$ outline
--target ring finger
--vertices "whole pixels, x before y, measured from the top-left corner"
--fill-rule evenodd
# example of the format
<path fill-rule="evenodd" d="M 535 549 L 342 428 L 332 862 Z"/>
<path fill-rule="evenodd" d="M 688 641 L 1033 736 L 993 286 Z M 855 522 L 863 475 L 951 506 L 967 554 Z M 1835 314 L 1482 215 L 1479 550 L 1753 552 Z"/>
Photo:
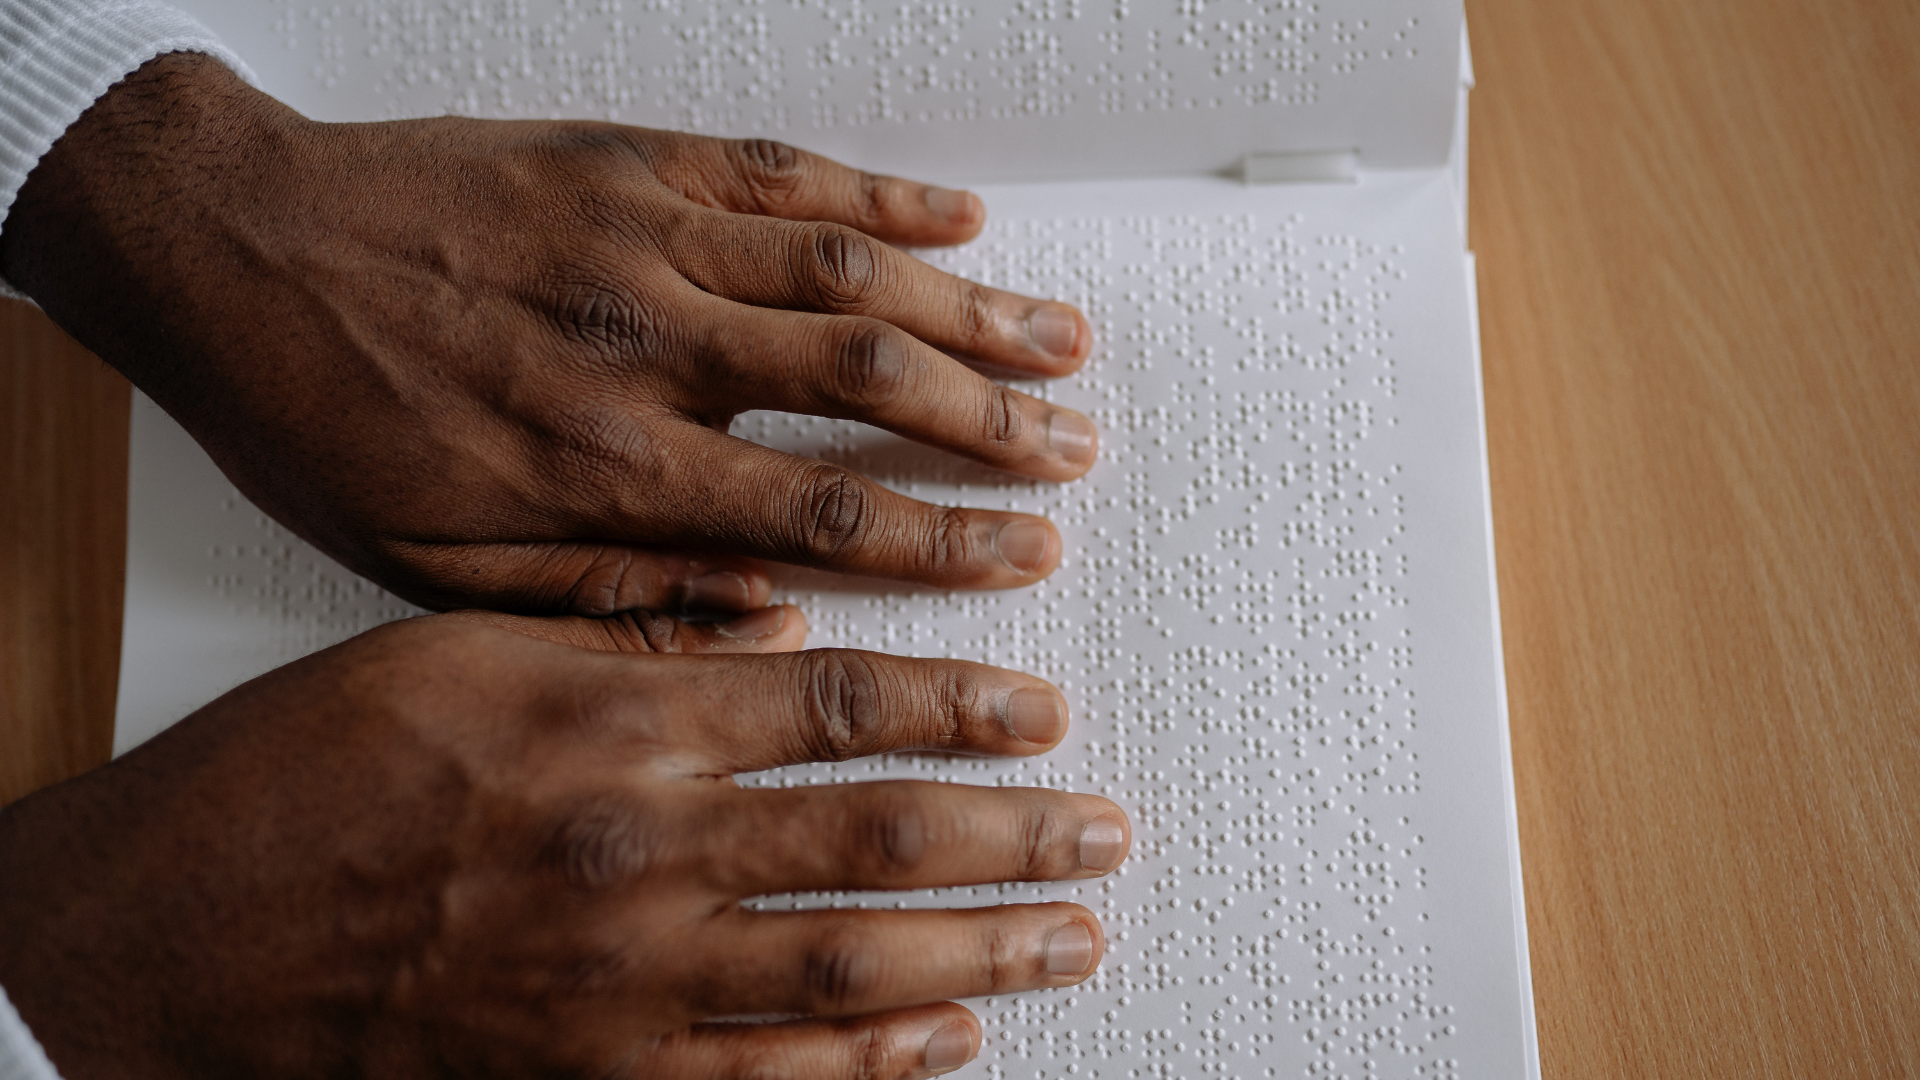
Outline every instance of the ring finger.
<path fill-rule="evenodd" d="M 627 1076 L 716 1077 L 778 1076 L 795 1080 L 840 1080 L 855 1076 L 876 1080 L 903 1080 L 946 1072 L 965 1064 L 976 1055 L 980 1038 L 978 1023 L 963 1006 L 944 1003 L 870 1016 L 829 1020 L 799 1020 L 774 1023 L 713 1023 L 696 1025 L 645 1050 Z"/>
<path fill-rule="evenodd" d="M 1072 985 L 1092 974 L 1104 950 L 1104 937 L 1093 914 L 1075 903 L 1050 903 L 947 910 L 754 912 L 735 909 L 714 918 L 700 944 L 684 951 L 689 1000 L 716 1015 L 767 1013 L 846 1016 L 955 999 Z"/>

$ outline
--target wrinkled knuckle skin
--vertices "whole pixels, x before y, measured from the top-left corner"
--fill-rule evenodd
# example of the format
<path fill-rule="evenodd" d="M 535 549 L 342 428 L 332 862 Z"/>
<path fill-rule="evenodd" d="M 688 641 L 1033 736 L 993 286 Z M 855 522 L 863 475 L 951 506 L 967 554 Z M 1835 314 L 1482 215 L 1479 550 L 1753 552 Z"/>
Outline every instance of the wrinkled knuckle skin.
<path fill-rule="evenodd" d="M 804 654 L 806 669 L 804 677 L 811 750 L 822 761 L 845 761 L 861 755 L 877 739 L 882 721 L 881 689 L 877 672 L 864 656 L 843 650 L 820 650 Z"/>
<path fill-rule="evenodd" d="M 598 891 L 636 882 L 656 863 L 660 854 L 658 834 L 640 809 L 619 798 L 607 797 L 578 803 L 561 814 L 550 829 L 541 849 L 540 861 L 576 891 Z"/>
<path fill-rule="evenodd" d="M 986 355 L 996 340 L 995 300 L 992 290 L 976 283 L 966 282 L 960 299 L 959 328 L 964 349 L 976 355 Z"/>
<path fill-rule="evenodd" d="M 986 995 L 1008 991 L 1023 974 L 1027 964 L 1023 961 L 1024 937 L 1008 933 L 1004 927 L 995 926 L 986 933 L 985 947 L 979 955 L 981 964 L 979 992 Z"/>
<path fill-rule="evenodd" d="M 847 1063 L 849 1080 L 888 1080 L 901 1074 L 899 1069 L 891 1068 L 891 1044 L 884 1031 L 876 1026 L 869 1026 L 845 1036 L 845 1059 Z"/>
<path fill-rule="evenodd" d="M 742 139 L 730 143 L 735 172 L 745 188 L 749 203 L 759 214 L 777 214 L 792 200 L 803 182 L 806 170 L 801 154 L 789 145 L 769 139 Z"/>
<path fill-rule="evenodd" d="M 645 610 L 626 610 L 608 620 L 607 630 L 616 650 L 628 652 L 676 653 L 684 651 L 686 644 L 683 638 L 684 625 L 674 618 Z"/>
<path fill-rule="evenodd" d="M 589 406 L 548 420 L 544 433 L 546 466 L 555 480 L 572 490 L 616 491 L 631 482 L 641 461 L 642 436 L 631 416 L 621 409 Z M 576 587 L 581 602 L 595 600 L 594 592 L 610 584 L 617 592 L 621 580 L 605 576 L 615 572 L 624 575 L 630 564 L 589 567 Z M 602 591 L 598 599 L 608 599 Z"/>
<path fill-rule="evenodd" d="M 995 384 L 989 393 L 983 422 L 982 439 L 988 445 L 1004 451 L 1014 445 L 1021 438 L 1024 419 L 1019 402 L 1013 391 Z"/>
<path fill-rule="evenodd" d="M 892 197 L 894 193 L 894 186 L 888 178 L 863 171 L 857 175 L 855 201 L 852 210 L 856 220 L 878 228 L 892 217 Z"/>
<path fill-rule="evenodd" d="M 798 503 L 802 518 L 798 524 L 802 541 L 801 560 L 817 565 L 830 562 L 843 553 L 856 547 L 864 540 L 869 524 L 870 503 L 869 494 L 860 479 L 846 469 L 820 463 L 814 467 L 804 487 L 805 495 Z"/>
<path fill-rule="evenodd" d="M 862 234 L 844 227 L 823 224 L 812 229 L 810 257 L 813 265 L 813 289 L 817 306 L 828 311 L 854 311 L 866 304 L 876 291 L 880 269 L 875 242 Z"/>
<path fill-rule="evenodd" d="M 802 961 L 802 983 L 806 997 L 817 1013 L 839 1014 L 859 1010 L 864 1003 L 872 999 L 882 977 L 880 962 L 865 934 L 850 921 L 828 929 L 806 949 Z"/>
<path fill-rule="evenodd" d="M 929 524 L 924 551 L 925 564 L 920 569 L 922 575 L 930 578 L 941 575 L 951 567 L 967 567 L 977 561 L 968 514 L 963 509 L 947 507 L 935 507 Z"/>
<path fill-rule="evenodd" d="M 645 570 L 631 550 L 613 547 L 595 548 L 553 607 L 560 612 L 599 619 L 617 614 L 639 602 L 639 588 L 635 578 Z M 677 651 L 656 646 L 648 616 L 636 619 L 631 612 L 604 626 L 611 644 L 619 651 Z M 584 469 L 595 472 L 624 471 L 625 454 L 602 441 L 593 444 L 598 448 L 589 452 L 579 445 L 569 452 L 582 457 Z M 665 639 L 671 644 L 673 634 L 669 629 Z"/>
<path fill-rule="evenodd" d="M 748 175 L 760 183 L 789 188 L 802 172 L 800 155 L 793 147 L 775 140 L 754 138 L 735 141 L 734 147 Z"/>
<path fill-rule="evenodd" d="M 605 276 L 588 270 L 568 272 L 548 289 L 548 316 L 568 343 L 585 347 L 603 358 L 626 361 L 660 357 L 669 351 L 671 340 L 669 315 L 633 291 L 608 281 Z"/>
<path fill-rule="evenodd" d="M 1055 875 L 1051 872 L 1058 861 L 1052 841 L 1053 827 L 1051 811 L 1032 807 L 1023 815 L 1019 825 L 1018 843 L 1020 854 L 1020 861 L 1017 879 L 1025 881 L 1049 880 Z"/>
<path fill-rule="evenodd" d="M 844 337 L 838 364 L 837 393 L 841 404 L 855 409 L 872 410 L 880 409 L 896 400 L 905 386 L 909 361 L 908 349 L 900 334 L 883 324 L 862 322 Z"/>

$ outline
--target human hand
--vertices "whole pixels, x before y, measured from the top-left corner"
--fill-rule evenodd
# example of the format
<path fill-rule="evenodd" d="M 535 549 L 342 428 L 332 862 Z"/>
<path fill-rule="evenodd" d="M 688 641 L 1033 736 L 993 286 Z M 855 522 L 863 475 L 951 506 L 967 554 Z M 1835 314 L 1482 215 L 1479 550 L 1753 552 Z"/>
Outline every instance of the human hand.
<path fill-rule="evenodd" d="M 1125 814 L 1105 798 L 1036 789 L 895 781 L 743 790 L 733 772 L 910 749 L 1027 756 L 1053 747 L 1067 728 L 1065 703 L 1045 681 L 980 665 L 831 650 L 750 656 L 621 655 L 589 649 L 796 647 L 803 629 L 797 610 L 773 607 L 729 640 L 666 619 L 549 620 L 464 612 L 392 624 L 247 683 L 109 766 L 0 810 L 0 981 L 66 1078 L 547 1076 L 916 1076 L 957 1066 L 978 1052 L 978 1022 L 952 998 L 1077 984 L 1099 964 L 1104 940 L 1092 913 L 1070 902 L 944 910 L 743 911 L 740 898 L 784 891 L 918 888 L 1000 881 L 1090 879 L 1116 867 L 1130 843 Z M 704 1023 L 708 1018 L 772 1012 L 806 1018 L 768 1025 Z"/>
<path fill-rule="evenodd" d="M 305 120 L 202 55 L 174 54 L 150 62 L 97 103 L 33 170 L 0 235 L 0 271 L 182 422 L 249 499 L 351 568 L 423 605 L 598 614 L 638 607 L 742 609 L 766 603 L 769 587 L 753 557 L 967 589 L 1029 585 L 1057 566 L 1062 542 L 1042 517 L 924 505 L 838 466 L 778 453 L 725 434 L 736 413 L 763 407 L 861 420 L 1022 475 L 1057 481 L 1081 475 L 1095 458 L 1096 432 L 1086 417 L 995 384 L 941 350 L 1032 377 L 1068 374 L 1089 355 L 1092 332 L 1075 309 L 965 283 L 889 246 L 955 244 L 976 235 L 985 214 L 976 196 L 863 173 L 767 141 L 725 141 L 603 124 L 442 120 L 326 125 Z"/>

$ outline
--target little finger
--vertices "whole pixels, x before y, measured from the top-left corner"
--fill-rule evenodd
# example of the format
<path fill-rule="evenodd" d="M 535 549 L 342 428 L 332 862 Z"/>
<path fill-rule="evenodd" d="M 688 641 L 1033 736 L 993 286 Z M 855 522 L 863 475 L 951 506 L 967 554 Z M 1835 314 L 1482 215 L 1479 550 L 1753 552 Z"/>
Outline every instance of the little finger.
<path fill-rule="evenodd" d="M 704 1023 L 668 1038 L 641 1054 L 632 1075 L 639 1077 L 663 1076 L 728 1080 L 777 1076 L 794 1080 L 843 1080 L 848 1077 L 911 1080 L 951 1071 L 974 1058 L 982 1041 L 978 1022 L 963 1005 L 943 1003 L 867 1016 L 829 1020 L 808 1019 L 775 1023 Z"/>

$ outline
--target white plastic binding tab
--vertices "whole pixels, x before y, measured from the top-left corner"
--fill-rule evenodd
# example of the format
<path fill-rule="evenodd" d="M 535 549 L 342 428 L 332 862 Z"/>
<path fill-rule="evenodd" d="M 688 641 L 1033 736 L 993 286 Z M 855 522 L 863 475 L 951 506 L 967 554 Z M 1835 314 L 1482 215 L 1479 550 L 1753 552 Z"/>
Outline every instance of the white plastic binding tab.
<path fill-rule="evenodd" d="M 1249 184 L 1325 182 L 1353 182 L 1357 179 L 1358 157 L 1357 149 L 1323 151 L 1274 153 L 1248 153 L 1242 159 L 1242 179 Z"/>

